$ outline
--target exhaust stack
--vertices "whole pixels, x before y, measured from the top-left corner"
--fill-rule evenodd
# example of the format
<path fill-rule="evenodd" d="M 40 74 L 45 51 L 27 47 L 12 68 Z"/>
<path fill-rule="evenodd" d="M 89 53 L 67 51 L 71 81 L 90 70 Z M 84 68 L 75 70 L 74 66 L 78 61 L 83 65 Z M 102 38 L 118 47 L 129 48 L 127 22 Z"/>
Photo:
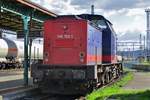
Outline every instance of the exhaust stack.
<path fill-rule="evenodd" d="M 91 14 L 94 15 L 94 5 L 92 5 L 91 8 Z"/>

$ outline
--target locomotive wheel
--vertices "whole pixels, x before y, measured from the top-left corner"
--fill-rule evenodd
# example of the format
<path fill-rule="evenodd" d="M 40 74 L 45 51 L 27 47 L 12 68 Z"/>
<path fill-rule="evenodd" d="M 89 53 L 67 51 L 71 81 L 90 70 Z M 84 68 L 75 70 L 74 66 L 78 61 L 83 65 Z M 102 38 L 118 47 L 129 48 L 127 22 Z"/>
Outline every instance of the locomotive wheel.
<path fill-rule="evenodd" d="M 116 71 L 116 78 L 119 78 L 120 74 L 119 72 L 119 68 L 117 66 Z"/>
<path fill-rule="evenodd" d="M 105 85 L 105 73 L 102 73 L 102 76 L 101 81 L 102 85 Z"/>
<path fill-rule="evenodd" d="M 123 67 L 121 63 L 119 69 L 120 67 L 119 71 L 120 69 L 120 74 L 123 74 Z"/>
<path fill-rule="evenodd" d="M 113 75 L 112 70 L 109 74 L 110 80 L 111 82 L 113 79 Z"/>
<path fill-rule="evenodd" d="M 110 73 L 106 72 L 105 77 L 105 82 L 106 84 L 109 83 L 110 79 L 109 74 Z"/>
<path fill-rule="evenodd" d="M 88 93 L 91 93 L 94 89 L 94 88 L 91 84 L 88 89 Z"/>
<path fill-rule="evenodd" d="M 117 70 L 117 79 L 120 75 L 120 72 L 118 67 Z"/>

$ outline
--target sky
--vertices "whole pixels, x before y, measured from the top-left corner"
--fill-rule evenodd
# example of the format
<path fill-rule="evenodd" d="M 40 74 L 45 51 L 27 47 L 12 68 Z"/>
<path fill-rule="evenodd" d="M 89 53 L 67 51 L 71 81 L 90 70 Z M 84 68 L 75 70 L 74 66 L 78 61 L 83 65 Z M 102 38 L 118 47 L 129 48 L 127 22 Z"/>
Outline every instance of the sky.
<path fill-rule="evenodd" d="M 135 41 L 139 39 L 139 36 L 140 34 L 145 35 L 146 33 L 146 15 L 145 10 L 146 8 L 150 8 L 150 0 L 31 0 L 34 2 L 42 6 L 59 15 L 70 14 L 76 14 L 91 13 L 91 5 L 94 5 L 95 7 L 95 14 L 99 14 L 104 16 L 113 23 L 113 26 L 116 32 L 119 39 L 123 41 L 130 40 L 128 41 L 133 40 Z"/>

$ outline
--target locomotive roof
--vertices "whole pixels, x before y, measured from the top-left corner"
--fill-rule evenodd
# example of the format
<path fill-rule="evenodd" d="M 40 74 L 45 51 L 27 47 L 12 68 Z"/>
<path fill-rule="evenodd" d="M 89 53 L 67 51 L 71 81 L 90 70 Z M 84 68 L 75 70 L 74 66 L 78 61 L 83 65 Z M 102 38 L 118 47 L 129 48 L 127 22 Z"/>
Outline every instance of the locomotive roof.
<path fill-rule="evenodd" d="M 61 15 L 56 18 L 61 17 L 67 17 L 80 18 L 91 21 L 92 20 L 101 20 L 102 19 L 110 23 L 111 25 L 112 23 L 103 16 L 101 15 L 97 15 L 93 14 L 95 15 L 91 14 L 81 14 L 79 15 Z"/>

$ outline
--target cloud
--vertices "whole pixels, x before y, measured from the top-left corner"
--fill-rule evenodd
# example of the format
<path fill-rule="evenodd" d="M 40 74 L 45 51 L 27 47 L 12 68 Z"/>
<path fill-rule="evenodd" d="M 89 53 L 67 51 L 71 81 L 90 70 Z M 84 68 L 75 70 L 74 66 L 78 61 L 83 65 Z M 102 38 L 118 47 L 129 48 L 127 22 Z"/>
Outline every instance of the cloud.
<path fill-rule="evenodd" d="M 143 34 L 139 31 L 138 30 L 134 30 L 132 31 L 128 31 L 124 34 L 122 36 L 118 36 L 118 40 L 121 41 L 128 41 L 126 40 L 131 41 L 139 41 L 140 35 L 141 33 L 142 35 L 142 39 L 144 35 L 145 37 L 145 34 Z"/>
<path fill-rule="evenodd" d="M 93 1 L 96 1 L 94 0 L 85 0 L 87 1 L 83 0 L 71 0 L 71 5 L 80 5 L 81 8 L 84 9 L 90 8 L 93 3 Z"/>
<path fill-rule="evenodd" d="M 129 0 L 121 0 L 121 1 L 120 0 L 111 0 L 111 1 L 110 0 L 102 0 L 102 2 L 101 1 L 98 1 L 98 0 L 96 1 L 97 3 L 96 3 L 96 7 L 98 7 L 99 6 L 101 9 L 105 9 L 105 10 L 118 10 L 123 8 L 129 8 L 129 7 L 133 7 L 133 5 L 135 4 L 135 0 L 130 0 L 130 1 Z M 100 6 L 99 5 L 100 5 Z"/>
<path fill-rule="evenodd" d="M 134 9 L 129 9 L 127 13 L 125 14 L 128 16 L 137 16 L 140 15 L 138 16 L 145 15 L 144 9 L 146 8 L 132 8 Z"/>
<path fill-rule="evenodd" d="M 81 5 L 81 8 L 87 8 L 85 9 L 89 8 L 89 6 L 93 4 L 97 7 L 96 8 L 100 9 L 111 10 L 119 10 L 123 8 L 137 8 L 148 7 L 150 4 L 150 0 L 120 0 L 122 1 L 118 0 L 86 0 L 86 3 L 85 0 L 72 0 L 72 3 L 70 4 L 75 5 Z"/>
<path fill-rule="evenodd" d="M 90 8 L 93 3 L 95 6 L 95 13 L 98 14 L 103 15 L 112 22 L 115 30 L 119 37 L 119 38 L 124 39 L 132 39 L 136 37 L 138 32 L 139 33 L 145 34 L 146 32 L 146 16 L 144 9 L 150 7 L 150 0 L 85 0 L 87 1 L 83 0 L 31 0 L 43 6 L 60 15 L 65 14 L 75 14 L 90 13 L 91 11 L 91 9 Z M 129 38 L 124 38 L 127 37 Z"/>
<path fill-rule="evenodd" d="M 31 0 L 36 3 L 37 3 L 50 10 L 56 13 L 57 14 L 61 15 L 68 14 L 78 14 L 86 12 L 86 9 L 81 9 L 80 5 L 72 5 L 71 2 L 72 4 L 71 0 Z"/>
<path fill-rule="evenodd" d="M 96 13 L 99 14 L 99 13 L 103 15 L 113 23 L 113 26 L 117 34 L 120 35 L 124 34 L 129 31 L 132 32 L 134 30 L 140 31 L 141 33 L 145 33 L 146 27 L 146 20 L 145 13 L 143 8 L 137 8 L 129 9 L 123 8 L 125 9 L 117 10 L 106 11 L 104 10 L 97 10 Z"/>
<path fill-rule="evenodd" d="M 77 5 L 80 6 L 81 9 L 90 9 L 90 7 L 92 4 L 96 6 L 95 7 L 98 9 L 111 10 L 119 10 L 125 8 L 130 8 L 128 9 L 132 8 L 130 9 L 135 8 L 141 8 L 145 7 L 145 8 L 149 6 L 150 4 L 150 0 L 120 0 L 122 1 L 118 0 L 85 0 L 87 1 L 83 0 L 69 0 L 71 1 L 71 5 L 73 6 Z M 57 1 L 59 0 L 55 0 L 55 2 Z M 64 1 L 66 0 L 62 0 L 60 1 Z"/>

